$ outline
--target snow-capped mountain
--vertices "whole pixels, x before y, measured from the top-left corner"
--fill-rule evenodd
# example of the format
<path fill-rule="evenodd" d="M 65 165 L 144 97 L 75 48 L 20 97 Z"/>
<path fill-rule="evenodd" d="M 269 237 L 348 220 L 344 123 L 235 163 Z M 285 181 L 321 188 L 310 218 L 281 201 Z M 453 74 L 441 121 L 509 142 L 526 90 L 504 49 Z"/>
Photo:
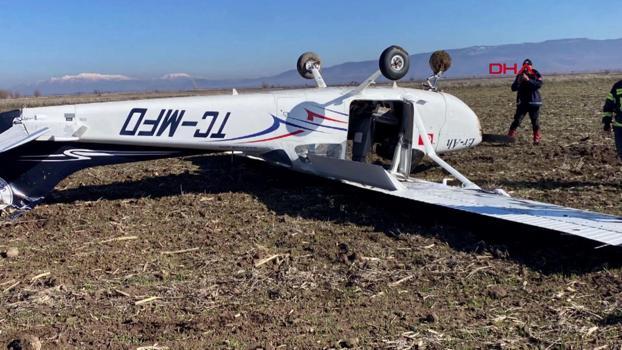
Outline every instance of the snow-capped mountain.
<path fill-rule="evenodd" d="M 90 73 L 81 73 L 76 75 L 67 75 L 60 77 L 53 77 L 48 81 L 59 83 L 66 82 L 70 82 L 91 81 L 89 82 L 98 81 L 123 81 L 134 80 L 129 77 L 124 75 L 112 74 Z"/>

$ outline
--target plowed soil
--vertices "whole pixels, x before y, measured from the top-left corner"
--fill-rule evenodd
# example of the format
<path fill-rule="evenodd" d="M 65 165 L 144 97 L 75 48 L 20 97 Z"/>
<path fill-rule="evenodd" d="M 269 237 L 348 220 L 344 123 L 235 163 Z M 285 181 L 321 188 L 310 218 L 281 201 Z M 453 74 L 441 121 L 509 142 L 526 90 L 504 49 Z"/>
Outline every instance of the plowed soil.
<path fill-rule="evenodd" d="M 595 249 L 592 243 L 544 232 L 487 222 L 394 199 L 245 159 L 213 155 L 84 170 L 62 182 L 46 203 L 13 222 L 0 222 L 0 252 L 16 246 L 20 254 L 0 257 L 0 346 L 28 336 L 39 338 L 43 349 L 201 349 L 205 348 L 272 349 L 379 348 L 383 349 L 542 348 L 555 349 L 582 348 L 619 349 L 622 345 L 622 250 L 609 247 Z M 600 110 L 608 89 L 619 76 L 546 77 L 542 115 L 543 143 L 533 147 L 527 118 L 514 145 L 483 144 L 474 149 L 446 155 L 445 159 L 483 187 L 504 189 L 516 196 L 622 216 L 622 168 L 616 160 L 612 138 L 601 133 Z M 479 115 L 486 133 L 505 134 L 513 116 L 514 98 L 507 80 L 446 82 L 445 90 L 463 99 Z M 0 101 L 0 110 L 16 105 L 38 105 L 138 97 L 126 94 Z M 448 176 L 427 162 L 419 167 L 421 177 L 438 180 Z"/>

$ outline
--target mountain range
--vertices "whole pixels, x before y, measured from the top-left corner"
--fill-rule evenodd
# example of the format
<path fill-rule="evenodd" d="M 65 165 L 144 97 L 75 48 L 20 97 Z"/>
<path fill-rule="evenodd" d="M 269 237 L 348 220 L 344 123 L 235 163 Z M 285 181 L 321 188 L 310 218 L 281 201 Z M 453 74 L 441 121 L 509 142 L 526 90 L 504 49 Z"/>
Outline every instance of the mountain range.
<path fill-rule="evenodd" d="M 550 40 L 543 42 L 471 47 L 446 50 L 452 57 L 452 68 L 446 73 L 446 78 L 465 78 L 490 76 L 489 65 L 495 63 L 511 66 L 515 63 L 520 65 L 524 58 L 530 58 L 538 70 L 544 75 L 554 74 L 612 71 L 622 71 L 622 39 L 597 40 L 581 38 L 575 39 Z M 25 95 L 32 95 L 35 91 L 44 95 L 87 93 L 93 92 L 168 91 L 217 88 L 247 88 L 273 86 L 292 87 L 296 86 L 313 85 L 312 81 L 302 79 L 294 68 L 277 75 L 247 79 L 215 80 L 201 77 L 194 77 L 184 73 L 173 73 L 150 79 L 139 79 L 124 75 L 113 75 L 97 73 L 82 73 L 53 78 L 35 83 L 16 86 L 11 89 Z M 344 63 L 322 68 L 323 77 L 328 84 L 347 84 L 361 81 L 378 69 L 377 58 L 366 61 Z M 406 79 L 420 80 L 431 74 L 428 62 L 430 52 L 411 55 L 410 71 Z"/>

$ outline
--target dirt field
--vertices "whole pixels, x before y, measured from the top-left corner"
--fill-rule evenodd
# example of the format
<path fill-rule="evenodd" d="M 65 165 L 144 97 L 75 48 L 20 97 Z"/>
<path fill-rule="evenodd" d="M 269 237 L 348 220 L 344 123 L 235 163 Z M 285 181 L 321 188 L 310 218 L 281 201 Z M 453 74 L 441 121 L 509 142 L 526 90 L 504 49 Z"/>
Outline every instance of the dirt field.
<path fill-rule="evenodd" d="M 252 161 L 224 156 L 204 156 L 84 170 L 63 182 L 45 204 L 14 222 L 0 223 L 0 252 L 17 246 L 20 255 L 0 258 L 0 345 L 6 347 L 12 340 L 29 335 L 38 337 L 45 349 L 98 348 L 121 349 L 200 349 L 204 348 L 273 349 L 375 348 L 387 349 L 538 348 L 558 349 L 581 348 L 620 349 L 622 345 L 622 250 L 611 248 L 595 249 L 587 242 L 473 219 L 400 201 L 312 177 L 295 174 Z M 472 150 L 444 157 L 482 187 L 503 188 L 516 196 L 622 215 L 622 167 L 615 161 L 613 140 L 601 134 L 600 111 L 607 91 L 618 76 L 586 76 L 548 79 L 543 90 L 545 105 L 542 112 L 543 144 L 532 147 L 528 119 L 522 127 L 518 142 L 511 146 L 482 145 Z M 480 116 L 485 133 L 505 133 L 513 115 L 514 99 L 507 82 L 495 81 L 446 82 L 445 90 L 463 99 Z M 0 101 L 0 108 L 134 97 L 127 94 Z M 439 169 L 424 163 L 421 176 L 438 180 L 444 176 Z"/>

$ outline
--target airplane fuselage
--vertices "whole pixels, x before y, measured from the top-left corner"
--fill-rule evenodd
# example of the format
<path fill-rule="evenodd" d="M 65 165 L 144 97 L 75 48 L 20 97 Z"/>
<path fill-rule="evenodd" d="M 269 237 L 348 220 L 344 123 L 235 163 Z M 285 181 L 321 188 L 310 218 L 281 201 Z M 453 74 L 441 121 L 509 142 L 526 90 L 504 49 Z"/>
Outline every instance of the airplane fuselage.
<path fill-rule="evenodd" d="M 474 112 L 460 100 L 446 93 L 402 88 L 371 88 L 355 96 L 349 96 L 346 88 L 316 88 L 231 95 L 216 95 L 82 104 L 35 108 L 25 108 L 22 112 L 21 121 L 29 132 L 48 127 L 49 131 L 36 140 L 41 141 L 62 141 L 207 150 L 234 150 L 257 155 L 272 150 L 284 150 L 293 161 L 297 156 L 296 147 L 303 145 L 344 145 L 347 140 L 352 101 L 368 100 L 379 101 L 400 101 L 405 94 L 418 99 L 416 106 L 426 126 L 428 136 L 436 151 L 440 153 L 472 147 L 481 142 L 480 124 Z M 423 148 L 422 140 L 413 143 L 413 148 Z"/>

